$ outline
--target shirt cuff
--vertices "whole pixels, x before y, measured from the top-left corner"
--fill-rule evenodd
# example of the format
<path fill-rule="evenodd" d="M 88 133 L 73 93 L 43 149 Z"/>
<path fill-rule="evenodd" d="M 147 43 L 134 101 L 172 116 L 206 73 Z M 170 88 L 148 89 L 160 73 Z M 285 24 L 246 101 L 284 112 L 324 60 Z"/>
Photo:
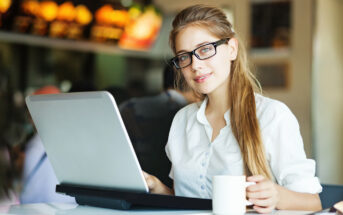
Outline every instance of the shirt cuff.
<path fill-rule="evenodd" d="M 321 192 L 322 190 L 322 186 L 321 186 L 318 178 L 316 177 L 312 177 L 310 178 L 300 178 L 293 182 L 288 184 L 287 183 L 283 185 L 285 187 L 290 190 L 297 192 L 306 193 L 316 194 Z"/>

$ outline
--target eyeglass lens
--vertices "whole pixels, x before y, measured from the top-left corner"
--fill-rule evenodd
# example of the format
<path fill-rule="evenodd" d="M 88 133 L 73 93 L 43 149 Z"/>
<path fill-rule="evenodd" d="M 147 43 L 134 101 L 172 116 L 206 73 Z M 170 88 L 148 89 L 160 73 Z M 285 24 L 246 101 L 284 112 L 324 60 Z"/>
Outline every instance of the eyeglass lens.
<path fill-rule="evenodd" d="M 185 53 L 177 56 L 177 57 L 175 60 L 176 66 L 180 68 L 182 68 L 186 67 L 192 63 L 192 57 L 193 53 L 199 60 L 203 60 L 211 57 L 215 55 L 216 53 L 215 47 L 214 44 L 206 44 L 206 45 L 199 47 L 192 52 Z"/>

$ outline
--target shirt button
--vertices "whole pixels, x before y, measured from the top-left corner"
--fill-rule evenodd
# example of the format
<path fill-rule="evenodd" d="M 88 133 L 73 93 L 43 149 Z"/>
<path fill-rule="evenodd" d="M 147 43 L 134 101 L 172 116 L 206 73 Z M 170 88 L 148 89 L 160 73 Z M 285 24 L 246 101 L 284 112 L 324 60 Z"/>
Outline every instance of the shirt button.
<path fill-rule="evenodd" d="M 203 177 L 203 175 L 200 175 L 200 179 L 204 178 Z"/>
<path fill-rule="evenodd" d="M 205 188 L 205 186 L 203 185 L 201 185 L 201 189 L 204 190 Z"/>
<path fill-rule="evenodd" d="M 204 167 L 205 166 L 205 162 L 204 161 L 201 165 Z"/>
<path fill-rule="evenodd" d="M 209 152 L 206 152 L 205 155 L 208 156 L 209 154 Z"/>

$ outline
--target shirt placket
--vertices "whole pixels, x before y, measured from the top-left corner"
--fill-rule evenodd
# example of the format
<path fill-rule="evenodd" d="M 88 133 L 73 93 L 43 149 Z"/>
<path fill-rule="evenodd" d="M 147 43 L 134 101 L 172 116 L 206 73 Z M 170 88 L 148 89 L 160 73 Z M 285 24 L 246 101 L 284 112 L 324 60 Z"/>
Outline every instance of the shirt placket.
<path fill-rule="evenodd" d="M 211 151 L 211 144 L 209 143 L 207 147 L 203 153 L 202 157 L 200 161 L 201 169 L 199 176 L 200 182 L 200 192 L 202 197 L 208 197 L 208 186 L 206 185 L 207 181 L 207 171 L 209 163 Z"/>

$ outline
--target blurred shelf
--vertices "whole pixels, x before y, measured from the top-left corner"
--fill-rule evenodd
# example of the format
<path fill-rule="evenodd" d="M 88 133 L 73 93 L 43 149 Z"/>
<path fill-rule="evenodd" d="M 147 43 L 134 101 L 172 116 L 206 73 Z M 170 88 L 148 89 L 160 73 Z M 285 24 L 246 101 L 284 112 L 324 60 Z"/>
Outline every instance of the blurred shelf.
<path fill-rule="evenodd" d="M 288 0 L 250 0 L 251 3 L 257 3 L 255 4 L 262 3 L 271 3 L 280 2 L 284 2 Z"/>
<path fill-rule="evenodd" d="M 145 51 L 140 51 L 121 49 L 116 45 L 110 42 L 106 43 L 102 43 L 87 41 L 81 41 L 55 38 L 51 38 L 43 36 L 39 36 L 24 34 L 10 32 L 0 31 L 0 42 L 6 42 L 36 46 L 51 48 L 68 50 L 75 51 L 90 52 L 112 54 L 121 55 L 129 57 L 145 58 L 152 59 L 167 59 L 168 55 L 155 50 L 157 49 L 152 46 L 151 50 Z"/>
<path fill-rule="evenodd" d="M 286 61 L 290 60 L 291 54 L 290 48 L 254 48 L 250 50 L 250 58 L 254 61 Z"/>

